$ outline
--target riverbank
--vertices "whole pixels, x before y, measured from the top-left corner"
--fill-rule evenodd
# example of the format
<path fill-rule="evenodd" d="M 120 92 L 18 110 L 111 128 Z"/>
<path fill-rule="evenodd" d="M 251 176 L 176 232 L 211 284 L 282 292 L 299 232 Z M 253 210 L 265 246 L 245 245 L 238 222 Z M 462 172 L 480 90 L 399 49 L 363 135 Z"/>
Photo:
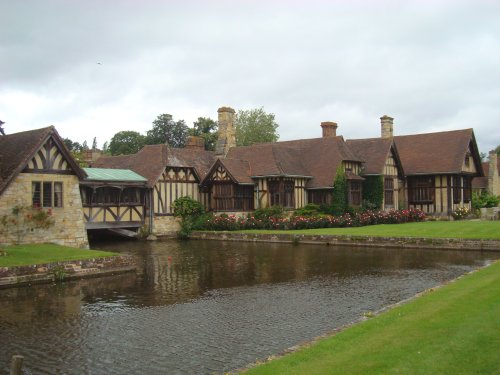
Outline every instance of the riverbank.
<path fill-rule="evenodd" d="M 255 230 L 233 231 L 196 231 L 189 235 L 191 239 L 259 242 L 305 244 L 322 244 L 334 246 L 357 246 L 432 249 L 459 250 L 488 251 L 500 251 L 500 221 L 456 221 L 454 222 L 427 222 L 396 224 L 384 224 L 360 227 L 308 229 L 298 230 Z"/>
<path fill-rule="evenodd" d="M 337 334 L 305 346 L 293 353 L 259 366 L 246 370 L 245 374 L 329 374 L 333 372 L 341 374 L 392 373 L 499 373 L 498 346 L 500 334 L 500 304 L 497 297 L 500 292 L 500 261 L 490 266 L 462 277 L 442 287 L 429 290 L 410 302 L 395 307 L 373 318 L 352 326 Z"/>
<path fill-rule="evenodd" d="M 429 249 L 452 250 L 483 251 L 500 251 L 500 240 L 481 239 L 433 238 L 405 237 L 389 237 L 353 235 L 320 235 L 298 234 L 290 233 L 291 231 L 276 231 L 272 233 L 259 233 L 259 231 L 246 232 L 192 232 L 190 238 L 196 240 L 209 240 L 230 241 L 253 242 L 276 243 L 307 244 L 322 244 L 330 246 L 347 246 L 366 247 L 393 248 L 408 248 Z M 307 231 L 292 231 L 294 232 L 305 232 Z"/>
<path fill-rule="evenodd" d="M 0 288 L 11 287 L 76 279 L 87 277 L 94 277 L 133 271 L 136 267 L 130 257 L 117 254 L 112 252 L 72 248 L 53 244 L 34 244 L 28 245 L 10 246 L 2 249 L 2 256 L 0 256 Z"/>

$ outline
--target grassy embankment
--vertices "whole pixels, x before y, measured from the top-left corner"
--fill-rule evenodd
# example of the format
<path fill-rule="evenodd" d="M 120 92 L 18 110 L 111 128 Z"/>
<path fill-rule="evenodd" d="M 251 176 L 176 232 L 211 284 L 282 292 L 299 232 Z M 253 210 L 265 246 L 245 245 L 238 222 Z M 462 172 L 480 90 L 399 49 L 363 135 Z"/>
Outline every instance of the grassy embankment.
<path fill-rule="evenodd" d="M 360 227 L 308 229 L 300 230 L 249 230 L 239 231 L 244 233 L 281 234 L 330 235 L 376 236 L 387 237 L 411 237 L 434 238 L 453 238 L 476 239 L 500 239 L 500 221 L 430 221 L 428 222 L 397 224 L 385 224 Z"/>
<path fill-rule="evenodd" d="M 500 374 L 500 273 L 500 261 L 492 266 L 464 277 L 435 291 L 429 291 L 419 298 L 351 327 L 336 335 L 319 341 L 311 346 L 249 370 L 248 374 L 389 374 L 397 373 L 414 374 Z"/>
<path fill-rule="evenodd" d="M 6 255 L 0 257 L 0 267 L 23 266 L 21 265 L 42 264 L 63 261 L 83 260 L 101 257 L 115 256 L 120 254 L 110 252 L 80 249 L 56 245 L 54 244 L 32 244 L 28 245 L 9 246 L 0 250 L 6 252 Z"/>

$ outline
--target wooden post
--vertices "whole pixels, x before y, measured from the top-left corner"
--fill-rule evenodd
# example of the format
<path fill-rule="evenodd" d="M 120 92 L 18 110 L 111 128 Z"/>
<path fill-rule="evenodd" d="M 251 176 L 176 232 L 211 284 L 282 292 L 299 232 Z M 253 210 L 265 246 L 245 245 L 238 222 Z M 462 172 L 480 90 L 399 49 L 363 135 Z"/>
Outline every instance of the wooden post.
<path fill-rule="evenodd" d="M 12 358 L 11 362 L 11 366 L 10 375 L 22 375 L 22 371 L 24 356 L 18 355 L 13 355 Z"/>

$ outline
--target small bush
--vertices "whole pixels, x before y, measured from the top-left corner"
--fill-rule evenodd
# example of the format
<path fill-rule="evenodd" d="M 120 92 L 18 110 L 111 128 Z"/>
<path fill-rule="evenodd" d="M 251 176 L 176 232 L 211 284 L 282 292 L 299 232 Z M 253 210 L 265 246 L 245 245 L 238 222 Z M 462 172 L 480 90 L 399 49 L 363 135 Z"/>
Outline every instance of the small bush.
<path fill-rule="evenodd" d="M 204 215 L 204 208 L 201 203 L 187 196 L 185 196 L 175 200 L 173 203 L 173 212 L 175 217 L 180 217 L 181 219 L 180 226 L 181 224 L 181 229 L 178 233 L 178 237 L 181 239 L 187 239 L 189 235 L 193 229 L 194 224 L 200 216 Z"/>
<path fill-rule="evenodd" d="M 258 220 L 270 220 L 271 218 L 278 219 L 283 217 L 284 215 L 284 211 L 283 207 L 276 205 L 274 206 L 268 207 L 255 210 L 249 217 L 253 217 Z"/>
<path fill-rule="evenodd" d="M 475 209 L 485 208 L 489 208 L 498 206 L 500 202 L 500 198 L 497 196 L 490 194 L 487 192 L 483 191 L 482 193 L 474 193 L 472 199 L 472 207 Z"/>
<path fill-rule="evenodd" d="M 293 216 L 307 216 L 305 217 L 315 216 L 319 215 L 321 213 L 321 209 L 319 205 L 313 204 L 307 204 L 307 205 L 294 211 Z"/>
<path fill-rule="evenodd" d="M 469 208 L 465 207 L 459 207 L 452 212 L 452 216 L 454 219 L 455 220 L 463 220 L 467 218 L 471 212 Z"/>

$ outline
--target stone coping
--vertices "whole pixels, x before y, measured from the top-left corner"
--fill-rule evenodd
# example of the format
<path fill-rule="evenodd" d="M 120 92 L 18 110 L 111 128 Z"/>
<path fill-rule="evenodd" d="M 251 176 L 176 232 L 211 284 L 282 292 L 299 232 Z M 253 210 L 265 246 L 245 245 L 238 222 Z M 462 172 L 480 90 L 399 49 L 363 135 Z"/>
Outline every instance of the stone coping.
<path fill-rule="evenodd" d="M 28 286 L 33 284 L 48 283 L 78 279 L 83 278 L 96 277 L 136 271 L 136 266 L 132 256 L 114 256 L 72 261 L 64 261 L 51 263 L 21 266 L 4 267 L 0 267 L 0 288 L 5 288 L 21 286 Z"/>
<path fill-rule="evenodd" d="M 481 251 L 500 251 L 500 240 L 484 239 L 431 238 L 405 237 L 390 237 L 339 235 L 302 235 L 282 233 L 275 234 L 242 233 L 236 232 L 220 231 L 215 231 L 205 232 L 197 231 L 191 233 L 190 238 L 194 239 L 209 240 L 237 241 L 254 242 L 308 244 L 322 244 L 336 246 L 355 246 L 378 247 L 409 248 L 432 249 L 460 250 Z"/>

